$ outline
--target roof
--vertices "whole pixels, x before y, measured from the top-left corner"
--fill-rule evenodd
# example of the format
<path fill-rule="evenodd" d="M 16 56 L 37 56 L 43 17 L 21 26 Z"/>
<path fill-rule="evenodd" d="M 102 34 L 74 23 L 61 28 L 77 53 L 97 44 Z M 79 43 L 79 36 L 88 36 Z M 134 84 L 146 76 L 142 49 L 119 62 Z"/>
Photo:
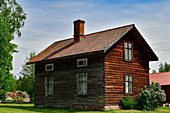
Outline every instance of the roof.
<path fill-rule="evenodd" d="M 94 52 L 98 51 L 102 51 L 105 52 L 119 40 L 127 33 L 131 30 L 134 29 L 135 33 L 136 31 L 138 35 L 140 35 L 140 39 L 139 41 L 140 43 L 145 45 L 146 52 L 148 53 L 149 59 L 150 61 L 154 61 L 158 59 L 157 57 L 150 47 L 146 42 L 143 37 L 142 37 L 134 25 L 135 24 L 130 24 L 132 25 L 128 25 L 116 28 L 110 29 L 103 31 L 98 32 L 85 35 L 84 34 L 84 38 L 80 41 L 78 42 L 74 42 L 74 39 L 72 38 L 55 42 L 48 47 L 37 55 L 34 58 L 27 62 L 27 64 L 34 63 L 39 61 L 43 61 L 53 59 L 69 56 L 81 54 Z"/>
<path fill-rule="evenodd" d="M 156 82 L 154 83 L 159 82 L 160 84 L 161 85 L 170 85 L 170 72 L 164 72 L 160 73 L 155 73 L 149 74 L 149 81 L 152 82 Z"/>

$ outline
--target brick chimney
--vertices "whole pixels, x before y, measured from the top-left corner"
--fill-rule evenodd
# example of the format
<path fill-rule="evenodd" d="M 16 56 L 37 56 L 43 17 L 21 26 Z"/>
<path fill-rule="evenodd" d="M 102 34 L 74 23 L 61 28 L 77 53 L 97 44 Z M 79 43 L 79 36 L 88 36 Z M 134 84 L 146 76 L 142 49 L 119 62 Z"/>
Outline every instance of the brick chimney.
<path fill-rule="evenodd" d="M 77 20 L 73 22 L 74 24 L 74 36 L 73 34 L 74 38 L 74 41 L 81 41 L 84 37 L 84 25 L 85 21 L 83 20 L 79 20 L 81 19 Z"/>

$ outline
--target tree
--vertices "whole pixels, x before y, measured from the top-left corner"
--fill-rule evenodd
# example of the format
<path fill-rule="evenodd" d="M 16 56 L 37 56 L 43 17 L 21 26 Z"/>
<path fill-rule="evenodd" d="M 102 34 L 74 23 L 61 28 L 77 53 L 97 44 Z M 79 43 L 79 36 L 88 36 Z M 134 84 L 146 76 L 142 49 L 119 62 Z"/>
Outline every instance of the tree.
<path fill-rule="evenodd" d="M 22 66 L 22 69 L 20 73 L 19 74 L 19 79 L 17 81 L 17 90 L 25 91 L 31 96 L 29 97 L 33 97 L 34 93 L 34 77 L 35 79 L 34 73 L 35 67 L 34 67 L 35 65 L 34 64 L 26 65 L 26 61 L 27 62 L 33 58 L 34 58 L 36 54 L 34 51 L 30 53 L 28 57 L 27 56 L 25 62 Z"/>
<path fill-rule="evenodd" d="M 168 63 L 166 61 L 165 64 L 160 63 L 159 68 L 159 72 L 169 72 L 170 70 L 170 64 L 166 64 Z"/>
<path fill-rule="evenodd" d="M 156 73 L 156 70 L 152 70 L 152 73 Z"/>
<path fill-rule="evenodd" d="M 26 15 L 23 10 L 21 6 L 15 1 L 17 0 L 0 0 L 0 98 L 5 98 L 5 93 L 8 91 L 12 90 L 14 85 L 14 80 L 11 73 L 9 72 L 13 69 L 12 64 L 13 57 L 12 54 L 13 53 L 18 51 L 16 51 L 17 45 L 10 42 L 13 40 L 14 40 L 14 35 L 17 34 L 15 35 L 19 37 L 21 36 L 21 32 L 20 30 L 24 25 L 24 20 L 26 19 Z"/>

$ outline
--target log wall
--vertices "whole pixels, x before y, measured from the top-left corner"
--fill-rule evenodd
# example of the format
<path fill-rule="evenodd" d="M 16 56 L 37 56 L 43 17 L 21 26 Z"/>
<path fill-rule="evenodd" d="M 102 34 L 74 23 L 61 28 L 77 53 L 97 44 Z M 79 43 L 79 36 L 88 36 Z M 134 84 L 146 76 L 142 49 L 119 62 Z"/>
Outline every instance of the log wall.
<path fill-rule="evenodd" d="M 135 40 L 134 36 L 131 35 L 131 33 L 128 33 L 120 40 L 108 51 L 104 57 L 104 64 L 105 84 L 105 106 L 112 106 L 117 105 L 120 103 L 120 99 L 124 96 L 125 96 L 125 91 L 124 74 L 129 74 L 133 76 L 133 95 L 129 95 L 132 97 L 136 97 L 137 94 L 140 93 L 140 90 L 143 86 L 148 85 L 149 79 L 149 62 L 146 54 L 143 50 L 141 46 Z M 124 61 L 123 52 L 124 54 L 124 41 L 129 41 L 133 42 L 133 57 L 132 62 L 128 62 Z"/>
<path fill-rule="evenodd" d="M 88 107 L 94 108 L 98 108 L 102 109 L 104 106 L 104 75 L 103 54 L 92 54 L 94 55 L 90 55 L 75 57 L 68 58 L 55 60 L 48 62 L 44 62 L 36 63 L 35 68 L 36 68 L 35 77 L 35 106 L 45 106 L 66 107 L 80 107 L 81 109 L 90 108 Z M 81 96 L 77 94 L 77 76 L 75 76 L 79 73 L 88 73 L 88 78 L 87 76 L 88 81 L 87 85 L 88 87 L 87 91 L 87 95 Z M 45 96 L 45 77 L 52 77 L 53 75 L 54 83 L 54 95 L 51 97 Z M 77 67 L 77 59 L 81 59 L 82 58 L 88 58 L 88 66 L 86 67 Z M 47 63 L 54 63 L 54 71 L 45 72 L 45 64 L 49 64 Z"/>

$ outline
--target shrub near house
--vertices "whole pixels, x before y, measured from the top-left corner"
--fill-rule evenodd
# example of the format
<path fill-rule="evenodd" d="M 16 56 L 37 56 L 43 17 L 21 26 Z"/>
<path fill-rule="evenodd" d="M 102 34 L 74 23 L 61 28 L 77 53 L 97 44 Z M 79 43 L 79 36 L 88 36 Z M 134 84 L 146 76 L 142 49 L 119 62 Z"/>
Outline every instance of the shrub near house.
<path fill-rule="evenodd" d="M 122 98 L 120 102 L 120 106 L 122 106 L 124 110 L 125 109 L 135 109 L 133 108 L 137 109 L 146 110 L 150 111 L 148 110 L 153 110 L 157 108 L 158 108 L 158 107 L 161 103 L 165 101 L 166 97 L 166 96 L 163 90 L 162 91 L 159 83 L 156 83 L 152 82 L 152 84 L 149 83 L 148 87 L 144 86 L 142 90 L 141 88 L 141 92 L 142 93 L 138 94 L 136 102 L 128 96 Z"/>
<path fill-rule="evenodd" d="M 148 85 L 148 87 L 145 86 L 142 90 L 141 88 L 141 92 L 138 96 L 138 103 L 140 104 L 139 108 L 143 110 L 154 110 L 154 109 L 159 107 L 160 103 L 164 102 L 166 98 L 166 95 L 164 91 L 160 89 L 162 88 L 161 87 L 159 83 L 156 83 L 152 82 L 152 83 Z"/>

